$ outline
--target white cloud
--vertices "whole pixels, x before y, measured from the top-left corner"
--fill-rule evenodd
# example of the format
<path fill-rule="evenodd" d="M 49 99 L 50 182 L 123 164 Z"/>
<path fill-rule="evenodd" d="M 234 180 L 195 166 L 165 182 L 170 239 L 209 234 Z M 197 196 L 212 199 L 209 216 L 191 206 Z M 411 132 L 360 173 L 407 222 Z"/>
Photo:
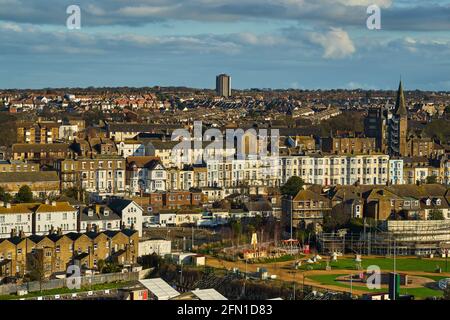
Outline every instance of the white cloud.
<path fill-rule="evenodd" d="M 316 33 L 312 33 L 310 36 L 310 40 L 314 43 L 318 44 L 322 46 L 324 50 L 323 57 L 327 59 L 340 59 L 348 57 L 352 55 L 356 50 L 354 45 L 347 32 L 339 28 L 330 28 L 330 31 L 324 34 Z"/>

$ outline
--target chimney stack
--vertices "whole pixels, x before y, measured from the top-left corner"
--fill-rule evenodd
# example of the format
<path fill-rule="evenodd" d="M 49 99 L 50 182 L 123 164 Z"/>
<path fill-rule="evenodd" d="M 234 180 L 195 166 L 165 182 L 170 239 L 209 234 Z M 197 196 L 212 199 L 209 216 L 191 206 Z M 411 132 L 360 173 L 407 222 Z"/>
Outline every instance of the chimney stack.
<path fill-rule="evenodd" d="M 22 230 L 20 230 L 19 235 L 20 238 L 22 239 L 26 238 L 25 232 Z"/>

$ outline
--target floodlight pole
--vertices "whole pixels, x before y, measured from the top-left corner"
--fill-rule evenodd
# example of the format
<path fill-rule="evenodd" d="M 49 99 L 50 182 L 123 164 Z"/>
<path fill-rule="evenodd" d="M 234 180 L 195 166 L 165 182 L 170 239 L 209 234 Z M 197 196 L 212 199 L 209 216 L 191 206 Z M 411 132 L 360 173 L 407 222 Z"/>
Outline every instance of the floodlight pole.
<path fill-rule="evenodd" d="M 352 300 L 353 292 L 353 287 L 352 280 L 353 276 L 354 275 L 350 274 L 350 297 Z"/>
<path fill-rule="evenodd" d="M 293 231 L 293 198 L 294 197 L 290 196 L 290 206 L 291 212 L 290 216 L 291 220 L 290 231 L 290 238 L 291 242 L 290 246 L 291 248 L 291 252 L 290 252 L 292 255 L 292 249 Z"/>
<path fill-rule="evenodd" d="M 396 269 L 396 241 L 394 236 L 394 274 L 393 289 L 393 300 L 396 300 Z"/>

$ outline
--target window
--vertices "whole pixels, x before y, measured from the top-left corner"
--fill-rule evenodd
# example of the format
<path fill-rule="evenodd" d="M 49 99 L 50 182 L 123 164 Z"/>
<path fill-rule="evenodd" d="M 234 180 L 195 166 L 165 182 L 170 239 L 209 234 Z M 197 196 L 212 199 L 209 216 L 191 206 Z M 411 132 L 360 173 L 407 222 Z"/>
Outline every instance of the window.
<path fill-rule="evenodd" d="M 67 220 L 67 214 L 65 211 L 63 214 L 63 220 Z"/>
<path fill-rule="evenodd" d="M 20 218 L 22 218 L 20 214 L 16 216 L 16 220 L 19 224 L 20 223 L 22 219 Z"/>

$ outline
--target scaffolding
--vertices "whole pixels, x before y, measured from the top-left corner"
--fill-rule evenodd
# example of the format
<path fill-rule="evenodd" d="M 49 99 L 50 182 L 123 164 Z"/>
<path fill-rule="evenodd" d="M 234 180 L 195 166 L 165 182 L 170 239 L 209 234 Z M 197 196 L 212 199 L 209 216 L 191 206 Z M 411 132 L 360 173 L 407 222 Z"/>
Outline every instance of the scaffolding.
<path fill-rule="evenodd" d="M 365 231 L 358 234 L 341 232 L 335 233 L 323 233 L 318 236 L 318 250 L 323 254 L 330 254 L 334 252 L 345 254 L 384 255 L 391 256 L 394 252 L 394 248 L 397 255 L 415 255 L 419 256 L 435 254 L 445 254 L 450 247 L 450 221 L 444 220 L 435 221 L 409 220 L 407 221 L 385 221 L 381 223 L 375 228 L 367 232 Z"/>

